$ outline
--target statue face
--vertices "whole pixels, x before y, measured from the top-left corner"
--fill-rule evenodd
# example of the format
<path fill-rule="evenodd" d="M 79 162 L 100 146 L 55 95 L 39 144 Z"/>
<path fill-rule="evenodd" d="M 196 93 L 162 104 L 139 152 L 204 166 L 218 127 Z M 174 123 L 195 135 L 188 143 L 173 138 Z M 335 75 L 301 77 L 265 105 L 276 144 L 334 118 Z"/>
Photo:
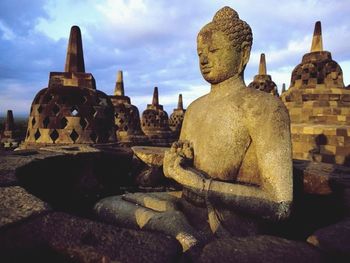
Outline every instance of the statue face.
<path fill-rule="evenodd" d="M 208 29 L 202 30 L 198 36 L 197 41 L 197 50 L 199 58 L 200 68 L 202 74 L 205 80 L 212 84 L 216 84 L 221 82 L 229 78 L 238 74 L 240 70 L 242 57 L 241 52 L 238 52 L 237 49 L 232 46 L 232 44 L 228 38 L 223 32 L 215 30 L 210 30 L 210 26 Z"/>

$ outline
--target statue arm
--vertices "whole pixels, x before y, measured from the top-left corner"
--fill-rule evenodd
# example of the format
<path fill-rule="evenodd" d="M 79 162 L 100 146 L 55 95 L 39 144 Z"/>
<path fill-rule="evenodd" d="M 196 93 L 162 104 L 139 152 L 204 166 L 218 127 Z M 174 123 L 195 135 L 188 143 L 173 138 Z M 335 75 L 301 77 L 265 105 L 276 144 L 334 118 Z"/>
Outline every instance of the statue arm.
<path fill-rule="evenodd" d="M 198 171 L 184 164 L 180 164 L 183 162 L 181 157 L 179 157 L 172 168 L 167 170 L 166 175 L 172 178 L 185 187 L 190 189 L 197 194 L 207 198 L 214 204 L 223 204 L 228 207 L 250 214 L 256 215 L 271 220 L 279 220 L 287 218 L 289 215 L 291 202 L 286 200 L 279 200 L 274 197 L 272 192 L 267 190 L 263 187 L 259 187 L 221 181 L 213 179 L 207 179 Z"/>
<path fill-rule="evenodd" d="M 286 219 L 290 214 L 293 196 L 292 156 L 291 149 L 290 121 L 288 111 L 280 101 L 272 101 L 264 112 L 260 117 L 250 118 L 247 125 L 252 141 L 255 145 L 256 154 L 258 165 L 261 184 L 259 187 L 250 185 L 244 185 L 218 181 L 213 181 L 209 187 L 209 199 L 214 201 L 218 198 L 221 202 L 244 211 L 252 213 L 274 220 Z"/>
<path fill-rule="evenodd" d="M 290 120 L 288 110 L 280 100 L 274 100 L 265 104 L 269 106 L 262 112 L 268 112 L 270 113 L 256 120 L 255 127 L 250 127 L 251 136 L 255 143 L 256 153 L 258 165 L 262 182 L 261 188 L 268 193 L 271 198 L 271 201 L 282 204 L 279 210 L 285 210 L 286 218 L 290 213 L 293 197 L 293 175 L 292 152 L 292 148 L 290 128 Z M 255 128 L 259 126 L 259 130 Z"/>

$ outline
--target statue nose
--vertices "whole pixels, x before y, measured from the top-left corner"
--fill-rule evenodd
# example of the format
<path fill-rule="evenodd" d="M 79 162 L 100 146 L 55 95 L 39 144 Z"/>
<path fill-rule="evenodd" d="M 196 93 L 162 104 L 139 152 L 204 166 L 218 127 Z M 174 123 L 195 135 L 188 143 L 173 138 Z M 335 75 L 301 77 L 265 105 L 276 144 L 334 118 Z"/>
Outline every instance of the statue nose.
<path fill-rule="evenodd" d="M 201 55 L 200 58 L 200 62 L 203 66 L 204 65 L 208 63 L 208 59 L 206 55 Z"/>

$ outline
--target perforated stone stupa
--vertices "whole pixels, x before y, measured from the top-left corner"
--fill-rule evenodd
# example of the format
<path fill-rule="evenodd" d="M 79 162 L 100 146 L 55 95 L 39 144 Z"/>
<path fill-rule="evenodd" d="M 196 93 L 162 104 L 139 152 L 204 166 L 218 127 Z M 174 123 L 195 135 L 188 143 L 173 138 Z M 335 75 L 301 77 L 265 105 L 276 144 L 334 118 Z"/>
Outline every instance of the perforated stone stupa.
<path fill-rule="evenodd" d="M 27 132 L 25 142 L 22 148 L 27 148 L 33 146 L 40 146 L 48 144 L 99 143 L 103 143 L 115 140 L 113 106 L 108 96 L 104 93 L 96 89 L 95 79 L 91 73 L 85 73 L 83 51 L 81 33 L 79 27 L 73 26 L 70 33 L 65 68 L 65 72 L 51 72 L 50 74 L 48 87 L 41 90 L 36 96 L 31 106 Z"/>
<path fill-rule="evenodd" d="M 333 60 L 330 52 L 323 50 L 321 27 L 321 22 L 316 22 L 312 43 L 311 52 L 304 55 L 300 64 L 296 66 L 292 73 L 290 88 L 282 94 L 281 98 L 289 110 L 292 125 L 291 126 L 293 146 L 293 157 L 297 159 L 306 159 L 330 163 L 345 164 L 349 165 L 350 143 L 350 90 L 346 89 L 343 82 L 342 70 L 338 64 Z"/>
<path fill-rule="evenodd" d="M 155 86 L 153 94 L 152 104 L 148 104 L 146 110 L 142 114 L 141 125 L 143 132 L 147 135 L 151 142 L 151 144 L 158 145 L 167 145 L 175 140 L 174 133 L 170 129 L 169 124 L 169 120 L 167 112 L 163 110 L 163 105 L 159 104 L 158 88 Z"/>
<path fill-rule="evenodd" d="M 115 126 L 117 139 L 122 142 L 134 144 L 142 144 L 147 143 L 148 139 L 141 129 L 140 118 L 139 111 L 137 107 L 131 104 L 130 98 L 124 94 L 124 89 L 123 72 L 119 70 L 117 76 L 117 81 L 115 87 L 115 91 L 113 96 L 109 96 L 114 106 L 115 119 Z"/>
<path fill-rule="evenodd" d="M 267 75 L 266 62 L 265 55 L 263 52 L 260 57 L 259 70 L 258 75 L 255 75 L 253 80 L 248 86 L 248 88 L 253 88 L 272 94 L 272 95 L 279 96 L 276 84 L 273 82 L 270 75 Z"/>
<path fill-rule="evenodd" d="M 174 133 L 177 137 L 179 136 L 181 129 L 185 113 L 186 110 L 183 107 L 183 103 L 182 94 L 179 94 L 178 103 L 177 108 L 173 110 L 173 112 L 170 116 L 169 120 L 169 124 L 170 128 Z"/>
<path fill-rule="evenodd" d="M 7 116 L 4 125 L 4 129 L 1 133 L 0 135 L 0 139 L 1 145 L 7 148 L 17 147 L 20 140 L 19 131 L 16 129 L 12 110 L 8 110 L 7 112 Z"/>

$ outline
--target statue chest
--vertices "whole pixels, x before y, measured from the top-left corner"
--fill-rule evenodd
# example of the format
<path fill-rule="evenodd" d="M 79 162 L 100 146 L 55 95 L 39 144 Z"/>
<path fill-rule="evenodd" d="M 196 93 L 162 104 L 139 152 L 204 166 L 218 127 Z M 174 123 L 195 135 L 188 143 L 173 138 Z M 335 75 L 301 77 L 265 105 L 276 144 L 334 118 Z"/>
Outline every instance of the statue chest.
<path fill-rule="evenodd" d="M 195 157 L 194 164 L 196 168 L 205 172 L 211 177 L 223 180 L 235 180 L 237 176 L 240 166 L 244 158 L 246 152 L 251 142 L 249 134 L 244 124 L 244 121 L 238 111 L 233 111 L 229 114 L 225 114 L 225 110 L 223 109 L 215 111 L 210 109 L 203 114 L 198 114 L 194 123 L 196 125 L 191 125 L 190 131 L 186 132 L 186 139 L 193 143 Z"/>

